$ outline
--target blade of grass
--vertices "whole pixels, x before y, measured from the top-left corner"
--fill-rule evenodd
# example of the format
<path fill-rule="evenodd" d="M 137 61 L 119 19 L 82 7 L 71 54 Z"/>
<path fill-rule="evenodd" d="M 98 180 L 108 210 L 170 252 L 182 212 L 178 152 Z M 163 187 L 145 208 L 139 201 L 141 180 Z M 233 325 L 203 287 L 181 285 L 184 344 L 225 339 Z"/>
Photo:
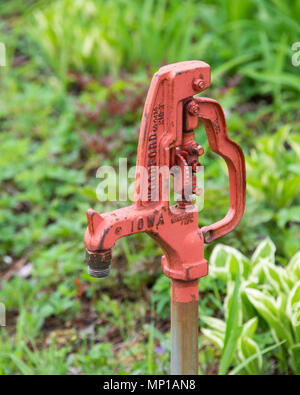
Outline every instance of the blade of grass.
<path fill-rule="evenodd" d="M 245 69 L 241 69 L 240 72 L 244 75 L 255 80 L 274 84 L 281 84 L 297 90 L 300 91 L 300 78 L 294 75 L 286 73 L 281 73 L 277 75 L 276 74 L 270 75 L 269 73 L 259 72 L 251 70 Z"/>
<path fill-rule="evenodd" d="M 240 326 L 236 328 L 231 332 L 230 337 L 226 345 L 223 350 L 218 373 L 220 375 L 225 375 L 229 368 L 233 358 L 239 336 L 240 336 L 242 331 L 242 327 Z"/>
<path fill-rule="evenodd" d="M 284 340 L 280 342 L 266 348 L 263 351 L 255 353 L 233 369 L 229 374 L 229 375 L 233 375 L 237 374 L 240 370 L 247 366 L 249 363 L 255 359 L 260 355 L 262 356 L 263 355 L 273 350 L 281 345 L 286 341 Z"/>
<path fill-rule="evenodd" d="M 149 327 L 149 334 L 147 352 L 147 364 L 148 374 L 153 374 L 154 368 L 153 354 L 154 340 L 154 329 L 153 322 Z"/>
<path fill-rule="evenodd" d="M 240 283 L 240 276 L 238 273 L 235 283 L 229 307 L 228 315 L 226 323 L 226 328 L 224 341 L 224 345 L 221 358 L 219 369 L 219 375 L 224 375 L 228 370 L 233 358 L 236 348 L 237 342 L 242 330 L 242 326 L 238 326 L 238 313 L 239 303 L 238 303 Z"/>
<path fill-rule="evenodd" d="M 220 66 L 216 67 L 212 72 L 212 81 L 216 81 L 221 75 L 227 72 L 231 69 L 242 64 L 247 62 L 254 58 L 256 54 L 254 52 L 249 54 L 249 53 L 238 56 L 224 63 Z"/>

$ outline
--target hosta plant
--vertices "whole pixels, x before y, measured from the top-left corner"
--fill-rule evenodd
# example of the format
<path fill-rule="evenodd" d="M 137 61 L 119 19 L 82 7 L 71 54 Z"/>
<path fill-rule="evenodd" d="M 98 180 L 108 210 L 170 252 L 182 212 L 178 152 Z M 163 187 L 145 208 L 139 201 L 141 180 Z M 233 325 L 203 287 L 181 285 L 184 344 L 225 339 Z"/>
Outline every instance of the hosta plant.
<path fill-rule="evenodd" d="M 272 334 L 274 342 L 282 344 L 276 354 L 279 359 L 281 367 L 285 372 L 291 369 L 295 374 L 300 374 L 300 251 L 294 255 L 286 267 L 275 264 L 275 252 L 276 248 L 273 242 L 268 238 L 261 242 L 250 259 L 246 257 L 237 250 L 221 244 L 217 245 L 213 251 L 210 262 L 210 275 L 227 282 L 227 295 L 224 301 L 225 323 L 223 320 L 206 317 L 205 321 L 209 328 L 203 329 L 204 335 L 216 344 L 219 348 L 223 350 L 226 328 L 231 306 L 233 302 L 236 283 L 240 283 L 238 292 L 236 326 L 241 328 L 239 335 L 236 340 L 233 361 L 243 363 L 250 357 L 250 362 L 243 367 L 244 371 L 252 374 L 259 373 L 262 363 L 261 352 L 258 343 L 253 339 L 256 329 L 261 333 L 268 332 Z"/>

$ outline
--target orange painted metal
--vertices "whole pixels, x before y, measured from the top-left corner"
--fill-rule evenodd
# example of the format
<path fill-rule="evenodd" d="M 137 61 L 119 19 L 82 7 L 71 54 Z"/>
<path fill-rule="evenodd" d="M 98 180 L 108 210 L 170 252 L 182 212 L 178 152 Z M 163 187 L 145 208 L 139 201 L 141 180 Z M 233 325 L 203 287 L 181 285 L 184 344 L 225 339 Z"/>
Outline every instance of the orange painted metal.
<path fill-rule="evenodd" d="M 241 148 L 228 137 L 224 114 L 219 103 L 209 98 L 192 97 L 210 86 L 210 65 L 200 61 L 187 61 L 164 66 L 153 77 L 147 97 L 142 118 L 137 155 L 137 169 L 135 179 L 135 192 L 134 203 L 130 206 L 100 215 L 92 209 L 87 210 L 88 226 L 85 235 L 85 242 L 90 275 L 102 277 L 108 274 L 112 248 L 119 238 L 144 231 L 157 242 L 163 250 L 162 269 L 167 276 L 176 281 L 171 293 L 172 301 L 186 303 L 197 300 L 198 290 L 198 279 L 208 273 L 208 264 L 204 256 L 204 243 L 208 243 L 232 231 L 238 224 L 243 214 L 245 205 L 245 189 L 246 181 L 244 157 Z M 210 148 L 225 159 L 228 167 L 230 191 L 230 208 L 224 219 L 199 229 L 197 209 L 193 203 L 193 194 L 201 193 L 196 184 L 195 174 L 198 164 L 198 156 L 203 154 L 203 149 L 195 141 L 194 130 L 198 125 L 199 119 L 204 123 Z M 163 176 L 157 176 L 155 169 L 165 166 L 169 168 L 177 164 L 183 171 L 183 200 L 176 205 L 170 206 L 168 200 L 164 196 Z M 146 169 L 149 175 L 144 178 L 142 169 Z M 186 172 L 187 166 L 192 167 L 192 172 Z"/>

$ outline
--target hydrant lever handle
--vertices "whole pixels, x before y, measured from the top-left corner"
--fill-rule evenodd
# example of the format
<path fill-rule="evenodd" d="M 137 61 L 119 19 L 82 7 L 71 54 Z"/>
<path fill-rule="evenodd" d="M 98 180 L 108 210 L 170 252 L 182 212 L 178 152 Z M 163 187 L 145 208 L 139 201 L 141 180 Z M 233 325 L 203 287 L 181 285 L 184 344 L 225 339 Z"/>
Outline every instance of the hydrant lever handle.
<path fill-rule="evenodd" d="M 245 208 L 246 192 L 246 178 L 245 161 L 243 153 L 239 145 L 228 136 L 225 116 L 221 106 L 218 102 L 212 99 L 203 97 L 193 97 L 199 106 L 200 111 L 198 116 L 203 122 L 206 132 L 210 148 L 225 159 L 228 168 L 229 176 L 230 198 L 230 207 L 225 217 L 221 220 L 211 225 L 202 227 L 201 231 L 204 237 L 205 242 L 209 243 L 229 233 L 237 226 L 241 219 Z"/>

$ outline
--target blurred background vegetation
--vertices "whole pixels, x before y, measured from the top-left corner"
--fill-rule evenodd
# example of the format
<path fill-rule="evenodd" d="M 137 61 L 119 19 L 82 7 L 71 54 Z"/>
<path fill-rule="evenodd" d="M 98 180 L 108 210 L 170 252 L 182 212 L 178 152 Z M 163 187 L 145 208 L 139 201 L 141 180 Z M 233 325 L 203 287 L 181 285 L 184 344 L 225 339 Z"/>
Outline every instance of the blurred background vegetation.
<path fill-rule="evenodd" d="M 201 1 L 151 0 L 83 0 L 31 1 L 12 0 L 0 4 L 0 41 L 6 44 L 7 66 L 0 69 L 1 86 L 0 97 L 0 280 L 0 301 L 7 307 L 7 327 L 0 329 L 0 374 L 52 374 L 167 373 L 169 369 L 169 280 L 161 275 L 159 248 L 145 234 L 120 240 L 114 251 L 111 277 L 101 281 L 89 278 L 84 262 L 83 236 L 86 225 L 86 209 L 91 206 L 100 212 L 115 208 L 118 203 L 100 203 L 96 197 L 96 170 L 102 164 L 117 165 L 118 157 L 127 157 L 134 166 L 141 113 L 151 76 L 162 64 L 193 59 L 204 60 L 212 66 L 212 86 L 204 95 L 217 99 L 225 109 L 230 136 L 242 146 L 246 157 L 248 194 L 245 217 L 235 231 L 221 240 L 229 248 L 218 244 L 211 256 L 211 275 L 200 280 L 200 323 L 202 330 L 199 347 L 200 373 L 286 374 L 300 372 L 300 255 L 296 254 L 300 247 L 300 135 L 300 68 L 292 65 L 292 44 L 300 40 L 300 2 L 292 0 L 205 0 Z M 227 174 L 223 162 L 210 153 L 202 130 L 197 134 L 205 149 L 205 209 L 199 216 L 199 225 L 211 223 L 225 214 L 228 204 Z M 207 259 L 216 244 L 206 248 Z"/>

